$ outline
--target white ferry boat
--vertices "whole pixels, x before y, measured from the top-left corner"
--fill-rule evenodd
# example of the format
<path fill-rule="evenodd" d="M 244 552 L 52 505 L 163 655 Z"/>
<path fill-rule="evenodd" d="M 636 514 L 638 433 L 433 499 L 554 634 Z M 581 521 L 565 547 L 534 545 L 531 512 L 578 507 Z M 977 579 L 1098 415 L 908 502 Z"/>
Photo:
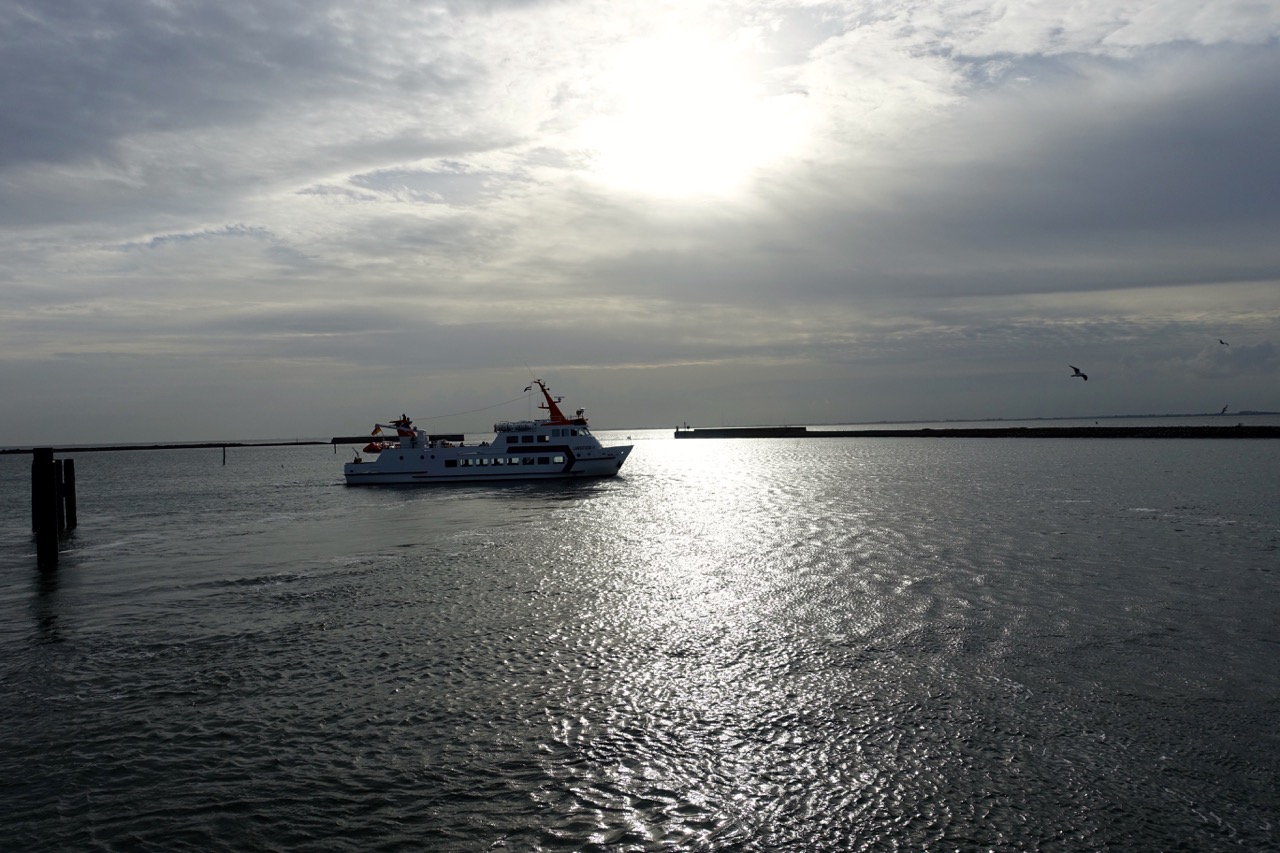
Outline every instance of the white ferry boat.
<path fill-rule="evenodd" d="M 496 422 L 493 440 L 470 445 L 460 440 L 431 435 L 413 425 L 407 414 L 389 424 L 376 424 L 372 435 L 395 434 L 396 441 L 373 439 L 363 452 L 377 454 L 369 462 L 357 455 L 355 461 L 344 464 L 346 485 L 390 485 L 553 479 L 614 476 L 631 452 L 633 445 L 604 447 L 591 433 L 583 409 L 578 409 L 572 418 L 564 415 L 542 380 L 535 380 L 525 391 L 538 387 L 546 401 L 538 406 L 548 412 L 546 419 Z"/>

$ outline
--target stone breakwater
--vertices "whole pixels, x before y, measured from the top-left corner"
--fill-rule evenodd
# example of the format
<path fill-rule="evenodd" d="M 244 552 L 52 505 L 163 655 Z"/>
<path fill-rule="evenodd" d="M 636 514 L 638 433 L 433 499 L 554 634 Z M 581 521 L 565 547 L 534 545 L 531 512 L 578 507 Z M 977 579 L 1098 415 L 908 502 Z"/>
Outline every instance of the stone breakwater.
<path fill-rule="evenodd" d="M 789 426 L 709 428 L 678 430 L 674 433 L 676 439 L 709 438 L 832 438 L 836 437 L 883 438 L 909 437 L 914 438 L 1167 438 L 1194 439 L 1280 439 L 1280 426 L 1256 425 L 1214 426 L 1154 426 L 1032 427 L 954 428 L 828 430 Z"/>

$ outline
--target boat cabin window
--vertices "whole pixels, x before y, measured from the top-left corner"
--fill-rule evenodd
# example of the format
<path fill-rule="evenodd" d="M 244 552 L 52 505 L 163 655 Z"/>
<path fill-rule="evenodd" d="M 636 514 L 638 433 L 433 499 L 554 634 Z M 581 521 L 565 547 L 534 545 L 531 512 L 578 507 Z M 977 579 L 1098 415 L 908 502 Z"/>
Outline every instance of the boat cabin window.
<path fill-rule="evenodd" d="M 539 443 L 548 443 L 550 440 L 550 436 L 546 434 L 540 434 L 536 437 Z"/>
<path fill-rule="evenodd" d="M 538 464 L 549 464 L 549 457 L 538 457 Z"/>
<path fill-rule="evenodd" d="M 524 435 L 520 436 L 520 440 L 524 443 L 533 443 L 535 437 L 531 435 Z"/>
<path fill-rule="evenodd" d="M 508 435 L 506 438 L 506 444 L 516 444 L 520 442 L 520 437 L 513 435 Z"/>
<path fill-rule="evenodd" d="M 564 464 L 564 456 L 554 456 L 551 461 L 555 464 Z"/>

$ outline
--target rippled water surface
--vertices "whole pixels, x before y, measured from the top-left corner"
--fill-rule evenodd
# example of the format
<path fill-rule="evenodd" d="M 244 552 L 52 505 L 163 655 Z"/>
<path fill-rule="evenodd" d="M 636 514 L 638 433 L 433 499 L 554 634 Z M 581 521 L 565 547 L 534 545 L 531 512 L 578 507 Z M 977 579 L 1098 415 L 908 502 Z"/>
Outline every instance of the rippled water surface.
<path fill-rule="evenodd" d="M 1280 665 L 1280 441 L 865 439 L 676 441 L 657 431 L 640 434 L 622 477 L 587 483 L 388 489 L 347 489 L 330 448 L 230 449 L 224 468 L 219 450 L 75 454 L 81 519 L 55 574 L 38 574 L 29 529 L 29 457 L 0 457 L 0 845 L 6 850 L 785 850 L 1259 850 L 1280 848 Z"/>

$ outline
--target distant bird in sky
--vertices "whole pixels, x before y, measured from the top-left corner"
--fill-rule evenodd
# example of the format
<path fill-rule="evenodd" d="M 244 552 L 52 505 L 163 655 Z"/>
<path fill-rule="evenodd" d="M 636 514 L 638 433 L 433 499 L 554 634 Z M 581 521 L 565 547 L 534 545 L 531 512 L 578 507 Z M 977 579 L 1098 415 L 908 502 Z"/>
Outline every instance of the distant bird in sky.
<path fill-rule="evenodd" d="M 1072 378 L 1077 377 L 1077 376 L 1081 378 L 1085 381 L 1088 381 L 1088 376 L 1082 372 L 1079 368 L 1071 365 L 1069 365 L 1073 371 Z"/>
<path fill-rule="evenodd" d="M 1225 341 L 1221 339 L 1218 340 L 1220 344 L 1225 346 L 1229 346 L 1228 342 Z"/>
<path fill-rule="evenodd" d="M 1220 414 L 1225 414 L 1228 409 L 1228 405 L 1223 405 L 1222 410 L 1221 409 Z"/>

